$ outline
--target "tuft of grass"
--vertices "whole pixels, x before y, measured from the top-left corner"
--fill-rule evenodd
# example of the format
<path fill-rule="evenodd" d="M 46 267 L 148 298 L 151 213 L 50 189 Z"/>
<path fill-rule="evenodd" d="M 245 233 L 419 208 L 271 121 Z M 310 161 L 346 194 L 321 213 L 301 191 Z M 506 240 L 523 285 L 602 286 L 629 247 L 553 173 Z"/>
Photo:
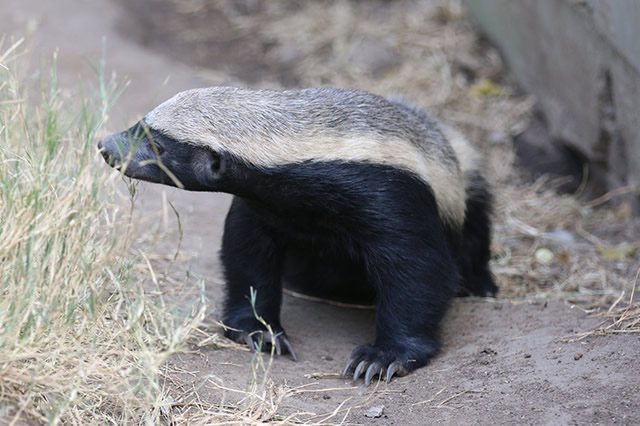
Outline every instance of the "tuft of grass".
<path fill-rule="evenodd" d="M 69 102 L 57 84 L 55 67 L 35 100 L 29 97 L 15 71 L 20 42 L 10 44 L 0 39 L 0 232 L 0 422 L 95 424 L 157 423 L 168 419 L 174 402 L 160 371 L 168 357 L 181 349 L 190 333 L 201 323 L 206 307 L 202 296 L 186 314 L 166 307 L 164 300 L 145 291 L 145 278 L 139 272 L 147 257 L 142 253 L 132 256 L 130 246 L 135 230 L 134 222 L 116 206 L 114 185 L 105 185 L 108 172 L 95 148 L 96 134 L 123 86 L 104 79 L 104 64 L 96 70 L 99 82 L 98 88 L 85 89 L 80 103 Z M 155 279 L 154 271 L 147 269 L 147 274 Z"/>

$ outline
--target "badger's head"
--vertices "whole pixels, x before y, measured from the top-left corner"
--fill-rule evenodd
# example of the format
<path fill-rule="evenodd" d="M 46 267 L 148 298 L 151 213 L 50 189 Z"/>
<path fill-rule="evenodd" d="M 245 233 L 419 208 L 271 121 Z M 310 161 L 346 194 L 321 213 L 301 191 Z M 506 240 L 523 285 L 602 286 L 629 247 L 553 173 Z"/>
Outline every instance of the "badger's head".
<path fill-rule="evenodd" d="M 221 182 L 226 166 L 227 159 L 224 153 L 209 146 L 194 143 L 169 134 L 166 129 L 167 126 L 184 126 L 188 116 L 183 112 L 189 108 L 178 108 L 180 100 L 173 99 L 157 108 L 137 123 L 125 131 L 108 136 L 98 143 L 98 148 L 107 163 L 129 177 L 155 183 L 159 183 L 195 191 L 219 191 Z M 161 126 L 154 119 L 158 114 L 156 109 L 163 113 Z"/>

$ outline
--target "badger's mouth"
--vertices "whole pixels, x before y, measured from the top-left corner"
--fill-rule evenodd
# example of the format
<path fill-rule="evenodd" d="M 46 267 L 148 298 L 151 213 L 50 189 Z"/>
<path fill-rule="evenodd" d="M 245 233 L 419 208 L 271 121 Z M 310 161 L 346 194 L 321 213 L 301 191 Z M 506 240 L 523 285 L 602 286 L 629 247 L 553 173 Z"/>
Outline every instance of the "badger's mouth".
<path fill-rule="evenodd" d="M 110 166 L 118 170 L 122 170 L 124 164 L 130 163 L 132 159 L 130 153 L 130 139 L 128 135 L 123 135 L 123 133 L 117 133 L 104 138 L 100 140 L 97 147 L 105 162 Z M 128 175 L 127 170 L 125 168 L 125 174 Z"/>
<path fill-rule="evenodd" d="M 113 153 L 106 149 L 103 143 L 102 139 L 98 144 L 98 149 L 103 158 L 108 165 L 118 170 L 121 170 L 122 164 L 120 157 L 113 154 Z"/>

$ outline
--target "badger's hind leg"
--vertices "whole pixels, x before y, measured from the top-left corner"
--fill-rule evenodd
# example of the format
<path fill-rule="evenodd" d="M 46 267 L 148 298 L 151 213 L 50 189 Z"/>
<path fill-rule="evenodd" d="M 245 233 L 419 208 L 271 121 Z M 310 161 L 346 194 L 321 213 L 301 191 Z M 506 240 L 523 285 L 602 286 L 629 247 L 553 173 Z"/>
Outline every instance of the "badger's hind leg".
<path fill-rule="evenodd" d="M 491 237 L 491 212 L 492 196 L 484 179 L 478 175 L 467 177 L 467 189 L 466 214 L 462 237 L 460 260 L 463 278 L 462 283 L 462 288 L 459 295 L 464 296 L 468 295 L 481 296 L 495 296 L 499 290 L 493 279 L 489 268 Z"/>
<path fill-rule="evenodd" d="M 258 216 L 241 198 L 235 197 L 226 219 L 221 254 L 227 286 L 223 320 L 226 327 L 225 336 L 241 343 L 247 343 L 251 349 L 271 350 L 273 341 L 277 355 L 287 351 L 297 360 L 295 352 L 280 323 L 280 312 L 282 296 L 281 282 L 284 246 L 275 233 L 263 225 Z M 251 301 L 251 287 L 255 292 L 255 300 Z"/>

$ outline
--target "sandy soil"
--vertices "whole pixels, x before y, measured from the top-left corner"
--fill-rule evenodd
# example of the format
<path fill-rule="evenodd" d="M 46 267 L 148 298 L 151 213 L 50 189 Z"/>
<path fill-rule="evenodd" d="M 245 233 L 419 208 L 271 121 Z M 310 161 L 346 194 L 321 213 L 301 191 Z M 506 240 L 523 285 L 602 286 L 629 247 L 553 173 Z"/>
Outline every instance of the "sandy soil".
<path fill-rule="evenodd" d="M 637 338 L 625 337 L 590 338 L 579 342 L 568 343 L 566 337 L 597 323 L 585 320 L 583 314 L 560 303 L 513 304 L 506 302 L 483 303 L 458 301 L 450 312 L 445 328 L 443 353 L 427 367 L 389 384 L 381 383 L 374 390 L 341 378 L 308 379 L 305 374 L 339 372 L 353 346 L 372 338 L 373 313 L 353 311 L 286 298 L 282 320 L 300 357 L 299 363 L 286 359 L 277 359 L 272 366 L 271 376 L 276 384 L 285 383 L 290 389 L 305 385 L 283 401 L 281 413 L 316 413 L 297 415 L 299 420 L 312 421 L 326 418 L 344 401 L 348 401 L 331 422 L 404 425 L 411 424 L 635 424 L 640 409 L 637 375 L 628 373 L 634 370 L 640 342 Z M 184 376 L 185 382 L 197 385 L 204 374 L 213 374 L 223 386 L 238 387 L 250 376 L 246 366 L 252 358 L 249 353 L 203 349 L 188 355 L 180 355 L 174 362 L 196 373 L 193 377 Z M 204 385 L 212 392 L 199 392 L 204 401 L 219 402 L 223 395 L 214 386 Z M 363 416 L 368 408 L 384 405 L 384 415 L 376 420 Z M 234 400 L 228 391 L 225 398 Z"/>
<path fill-rule="evenodd" d="M 388 425 L 425 424 L 638 424 L 640 417 L 640 380 L 636 371 L 640 342 L 637 333 L 572 340 L 575 334 L 593 329 L 601 323 L 563 301 L 458 300 L 452 308 L 443 331 L 444 350 L 430 365 L 406 377 L 368 389 L 338 377 L 308 378 L 311 373 L 339 373 L 353 347 L 373 339 L 373 311 L 346 309 L 285 296 L 282 320 L 301 360 L 297 363 L 286 357 L 275 359 L 269 373 L 275 387 L 288 395 L 281 404 L 279 415 L 296 414 L 298 420 Z M 77 80 L 91 75 L 85 61 L 98 63 L 104 36 L 109 67 L 132 82 L 118 104 L 107 127 L 111 131 L 125 127 L 169 95 L 184 89 L 213 83 L 255 82 L 260 73 L 271 76 L 272 85 L 292 83 L 298 78 L 282 64 L 265 62 L 254 66 L 240 61 L 259 47 L 249 46 L 247 53 L 239 53 L 226 61 L 215 55 L 206 60 L 180 51 L 180 45 L 167 34 L 158 34 L 157 39 L 144 30 L 155 16 L 141 6 L 144 2 L 48 0 L 6 0 L 0 11 L 0 28 L 11 35 L 28 35 L 32 61 L 36 66 L 48 60 L 55 49 L 59 49 L 59 73 L 62 87 L 73 87 Z M 177 270 L 190 270 L 207 279 L 207 295 L 214 308 L 221 299 L 222 286 L 219 277 L 218 252 L 224 218 L 231 197 L 214 194 L 194 194 L 151 185 L 139 185 L 141 192 L 136 208 L 146 212 L 160 211 L 163 193 L 180 211 L 183 228 L 183 256 L 189 260 Z M 176 356 L 170 363 L 173 376 L 184 390 L 199 386 L 198 396 L 203 403 L 221 404 L 239 398 L 218 386 L 243 390 L 250 376 L 251 354 L 240 349 L 194 348 L 191 352 Z M 382 405 L 385 409 L 379 418 L 365 417 L 366 409 Z M 201 68 L 220 59 L 221 65 L 216 73 L 203 72 Z M 171 254 L 176 242 L 168 239 L 158 247 Z M 169 234 L 175 235 L 175 220 L 168 220 Z M 214 54 L 221 55 L 233 48 L 228 46 Z M 211 325 L 210 332 L 220 331 Z"/>

